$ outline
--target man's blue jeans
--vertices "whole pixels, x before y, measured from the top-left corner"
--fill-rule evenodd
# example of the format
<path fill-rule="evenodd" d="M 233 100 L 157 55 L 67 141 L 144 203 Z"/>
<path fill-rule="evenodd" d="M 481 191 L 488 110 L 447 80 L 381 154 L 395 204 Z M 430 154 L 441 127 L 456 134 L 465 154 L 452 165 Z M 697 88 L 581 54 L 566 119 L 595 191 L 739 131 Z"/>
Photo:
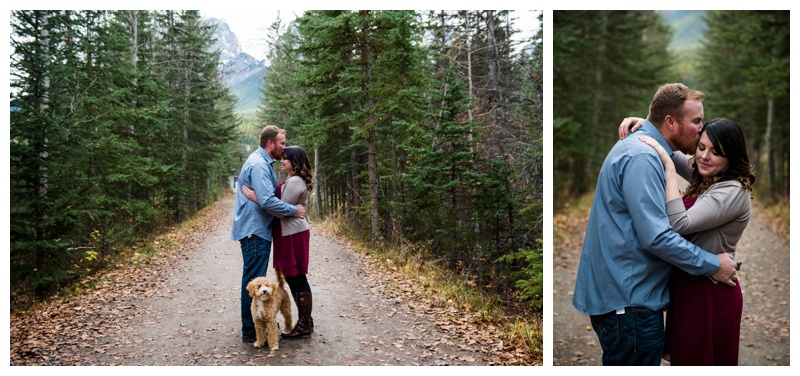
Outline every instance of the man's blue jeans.
<path fill-rule="evenodd" d="M 270 254 L 271 246 L 271 242 L 255 235 L 240 239 L 243 261 L 243 268 L 241 284 L 241 303 L 242 337 L 255 337 L 256 334 L 251 312 L 251 298 L 246 288 L 247 284 L 254 278 L 266 275 Z"/>
<path fill-rule="evenodd" d="M 663 310 L 653 311 L 647 308 L 631 307 L 626 307 L 624 314 L 618 314 L 614 311 L 606 314 L 590 316 L 592 324 L 603 350 L 603 366 L 644 365 L 660 366 L 665 339 Z"/>

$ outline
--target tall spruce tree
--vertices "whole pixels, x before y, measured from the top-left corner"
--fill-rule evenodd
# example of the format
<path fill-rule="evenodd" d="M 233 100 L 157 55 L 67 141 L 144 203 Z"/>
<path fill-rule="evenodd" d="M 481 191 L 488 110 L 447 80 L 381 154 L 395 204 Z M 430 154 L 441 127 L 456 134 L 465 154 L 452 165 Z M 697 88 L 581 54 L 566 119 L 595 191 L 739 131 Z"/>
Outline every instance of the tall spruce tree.
<path fill-rule="evenodd" d="M 13 65 L 18 78 L 12 85 L 19 85 L 12 103 L 12 146 L 37 145 L 33 149 L 12 147 L 12 180 L 26 183 L 20 186 L 12 185 L 12 196 L 17 197 L 12 208 L 12 228 L 20 232 L 11 248 L 32 246 L 22 253 L 36 253 L 32 274 L 26 274 L 26 262 L 19 260 L 20 279 L 27 279 L 36 287 L 47 288 L 73 275 L 75 260 L 85 259 L 103 261 L 106 256 L 113 255 L 117 242 L 130 236 L 132 213 L 139 203 L 129 198 L 130 184 L 127 178 L 142 171 L 142 167 L 134 162 L 120 164 L 137 144 L 130 139 L 127 119 L 131 118 L 131 106 L 119 106 L 130 99 L 131 64 L 118 58 L 130 47 L 117 25 L 105 11 L 84 11 L 42 12 L 20 11 L 17 15 L 18 27 L 12 37 L 24 42 L 17 44 L 14 56 L 19 58 Z M 36 139 L 30 139 L 27 130 L 36 123 Z M 36 241 L 29 243 L 24 234 L 34 230 Z M 37 164 L 35 175 L 23 171 L 32 163 Z M 30 223 L 26 218 L 32 215 L 39 220 Z M 104 265 L 96 262 L 88 264 L 90 268 Z M 26 186 L 37 187 L 34 195 Z M 34 205 L 26 204 L 34 196 Z M 21 174 L 21 179 L 14 179 L 15 174 Z"/>
<path fill-rule="evenodd" d="M 672 31 L 664 24 L 662 15 L 653 11 L 555 11 L 553 16 L 554 90 L 553 94 L 554 128 L 554 202 L 561 202 L 569 197 L 558 194 L 564 191 L 571 196 L 589 191 L 594 185 L 594 180 L 605 155 L 615 141 L 614 125 L 627 116 L 646 116 L 649 102 L 658 86 L 670 80 L 672 61 L 667 49 Z"/>
<path fill-rule="evenodd" d="M 764 187 L 765 192 L 788 196 L 789 180 L 789 47 L 789 11 L 708 11 L 706 21 L 708 26 L 706 37 L 702 44 L 699 79 L 708 94 L 706 101 L 707 113 L 713 113 L 715 117 L 726 117 L 738 122 L 744 129 L 751 154 L 751 159 L 756 165 L 759 177 L 759 187 Z"/>
<path fill-rule="evenodd" d="M 12 282 L 25 279 L 38 291 L 42 292 L 64 273 L 64 265 L 69 259 L 63 255 L 68 245 L 57 240 L 64 231 L 63 207 L 59 207 L 59 192 L 63 190 L 59 181 L 52 177 L 60 175 L 60 162 L 68 151 L 65 143 L 67 126 L 72 121 L 69 108 L 70 68 L 63 64 L 67 29 L 61 18 L 62 13 L 53 11 L 14 11 L 11 18 L 12 56 L 10 152 L 11 206 L 10 234 L 11 246 Z"/>
<path fill-rule="evenodd" d="M 373 38 L 374 109 L 376 125 L 376 135 L 380 141 L 377 145 L 378 167 L 377 174 L 380 185 L 378 191 L 380 199 L 382 231 L 385 237 L 399 243 L 405 238 L 406 224 L 405 219 L 414 214 L 408 199 L 413 196 L 406 188 L 407 168 L 414 160 L 410 150 L 424 144 L 423 129 L 429 113 L 427 106 L 428 100 L 426 89 L 430 82 L 425 61 L 426 56 L 421 48 L 422 36 L 417 13 L 409 11 L 383 11 L 373 14 L 375 24 Z"/>
<path fill-rule="evenodd" d="M 351 11 L 308 11 L 293 23 L 282 39 L 282 45 L 273 47 L 272 53 L 280 55 L 271 64 L 276 70 L 265 79 L 271 91 L 266 93 L 267 97 L 285 98 L 289 105 L 284 107 L 278 102 L 265 100 L 266 111 L 279 112 L 293 112 L 282 117 L 287 119 L 285 126 L 295 141 L 314 153 L 315 167 L 318 207 L 328 212 L 341 209 L 341 214 L 358 223 L 369 217 L 351 216 L 348 208 L 361 207 L 363 201 L 361 188 L 365 183 L 363 141 L 354 139 L 353 120 L 356 116 L 361 93 L 359 83 L 359 62 L 354 49 L 357 15 Z M 287 83 L 291 89 L 286 93 Z"/>
<path fill-rule="evenodd" d="M 526 279 L 527 300 L 542 300 L 534 285 L 541 287 L 541 254 L 537 247 L 541 232 L 541 66 L 541 37 L 530 41 L 528 52 L 519 55 L 511 39 L 515 32 L 510 11 L 431 12 L 425 20 L 418 13 L 403 11 L 307 11 L 284 33 L 280 44 L 272 45 L 271 64 L 264 86 L 265 100 L 261 111 L 266 122 L 285 121 L 281 126 L 298 132 L 293 138 L 319 147 L 320 167 L 317 171 L 324 186 L 319 199 L 325 202 L 326 212 L 344 215 L 355 231 L 374 243 L 386 238 L 402 245 L 413 243 L 462 273 L 466 277 L 503 294 L 514 295 L 515 280 Z M 434 36 L 428 46 L 422 36 L 426 31 Z M 515 255 L 498 264 L 500 256 Z"/>
<path fill-rule="evenodd" d="M 185 216 L 210 201 L 220 189 L 223 176 L 231 174 L 228 146 L 235 123 L 232 101 L 218 79 L 215 55 L 201 51 L 208 46 L 209 31 L 191 27 L 198 18 L 197 13 L 187 13 L 185 22 L 169 12 L 115 11 L 16 11 L 12 13 L 11 178 L 11 249 L 12 291 L 34 290 L 43 296 L 75 278 L 100 267 L 138 239 L 172 220 L 163 216 L 176 201 L 174 192 L 185 193 L 180 198 L 189 203 L 182 212 Z M 173 125 L 192 131 L 182 140 Z M 182 22 L 183 34 L 176 32 L 175 20 Z"/>

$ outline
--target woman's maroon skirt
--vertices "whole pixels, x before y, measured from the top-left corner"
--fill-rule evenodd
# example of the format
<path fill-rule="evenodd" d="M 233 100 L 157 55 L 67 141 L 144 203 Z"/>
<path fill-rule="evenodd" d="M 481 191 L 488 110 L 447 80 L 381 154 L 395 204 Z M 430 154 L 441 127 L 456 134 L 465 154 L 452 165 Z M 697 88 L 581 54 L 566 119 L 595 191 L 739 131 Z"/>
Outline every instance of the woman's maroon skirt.
<path fill-rule="evenodd" d="M 743 301 L 741 289 L 738 282 L 734 288 L 722 283 L 714 284 L 708 277 L 691 275 L 677 268 L 673 268 L 670 280 L 670 303 L 667 310 L 665 356 L 669 353 L 671 365 L 738 365 L 739 340 Z"/>
<path fill-rule="evenodd" d="M 273 264 L 275 269 L 281 269 L 284 275 L 291 277 L 300 274 L 307 274 L 308 270 L 310 230 L 307 230 L 287 236 L 282 236 L 280 220 L 276 218 L 273 222 Z"/>

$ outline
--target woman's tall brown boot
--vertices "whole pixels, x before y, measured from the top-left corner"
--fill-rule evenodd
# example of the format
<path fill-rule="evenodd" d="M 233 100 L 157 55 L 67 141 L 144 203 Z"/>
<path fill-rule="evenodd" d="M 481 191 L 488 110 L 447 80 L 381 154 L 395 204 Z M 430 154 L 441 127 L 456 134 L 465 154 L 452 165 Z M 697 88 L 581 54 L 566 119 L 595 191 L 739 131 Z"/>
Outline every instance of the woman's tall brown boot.
<path fill-rule="evenodd" d="M 298 308 L 299 318 L 292 331 L 281 335 L 282 338 L 291 339 L 296 339 L 305 337 L 310 335 L 313 331 L 314 326 L 313 319 L 311 316 L 312 308 L 312 292 L 299 292 L 295 295 L 296 303 Z"/>

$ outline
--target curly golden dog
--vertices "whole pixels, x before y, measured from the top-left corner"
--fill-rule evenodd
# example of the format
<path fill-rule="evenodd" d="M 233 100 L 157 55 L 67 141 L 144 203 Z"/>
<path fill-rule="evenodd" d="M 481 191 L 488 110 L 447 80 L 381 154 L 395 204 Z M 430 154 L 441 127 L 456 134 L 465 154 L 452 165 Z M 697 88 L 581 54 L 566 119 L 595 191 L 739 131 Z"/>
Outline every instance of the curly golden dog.
<path fill-rule="evenodd" d="M 285 329 L 287 332 L 292 330 L 291 300 L 288 293 L 285 288 L 285 282 L 283 274 L 280 270 L 276 270 L 277 283 L 266 277 L 258 277 L 249 282 L 247 286 L 247 290 L 252 298 L 251 309 L 256 331 L 256 338 L 255 347 L 262 347 L 267 342 L 271 351 L 279 349 L 279 338 L 277 315 L 279 310 L 284 318 Z"/>

